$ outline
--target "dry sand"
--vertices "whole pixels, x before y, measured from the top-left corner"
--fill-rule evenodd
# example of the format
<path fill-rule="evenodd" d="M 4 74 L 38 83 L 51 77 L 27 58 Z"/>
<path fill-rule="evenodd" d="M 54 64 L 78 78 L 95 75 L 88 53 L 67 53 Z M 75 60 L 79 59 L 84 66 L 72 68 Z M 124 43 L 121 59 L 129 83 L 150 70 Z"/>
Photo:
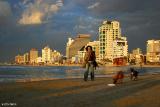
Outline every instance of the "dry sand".
<path fill-rule="evenodd" d="M 44 81 L 32 82 L 10 83 L 0 83 L 0 107 L 6 107 L 4 106 L 11 107 L 65 107 L 160 107 L 160 74 L 155 74 L 157 75 L 148 75 L 140 76 L 138 81 L 131 81 L 126 77 L 123 84 L 117 84 L 119 85 L 112 87 L 110 87 L 106 84 L 112 83 L 112 79 L 110 78 L 98 78 L 97 77 L 95 81 L 89 81 L 85 82 L 81 79 L 76 79 L 56 80 Z M 10 105 L 13 104 L 12 106 Z"/>

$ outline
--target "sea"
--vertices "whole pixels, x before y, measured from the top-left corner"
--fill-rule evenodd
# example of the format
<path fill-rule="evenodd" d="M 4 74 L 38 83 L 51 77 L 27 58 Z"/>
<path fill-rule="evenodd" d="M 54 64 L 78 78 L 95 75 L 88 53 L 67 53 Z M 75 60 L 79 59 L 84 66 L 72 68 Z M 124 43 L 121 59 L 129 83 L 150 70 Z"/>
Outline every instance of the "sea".
<path fill-rule="evenodd" d="M 84 72 L 87 70 L 84 68 L 82 68 L 78 66 L 12 66 L 5 65 L 1 66 L 0 67 L 0 82 L 21 82 L 38 81 L 46 80 L 63 79 L 81 78 L 83 78 Z M 130 68 L 130 66 L 118 67 L 113 67 L 108 66 L 104 67 L 100 67 L 96 68 L 95 73 L 95 77 L 109 77 L 113 76 L 115 72 L 121 70 L 125 72 L 125 74 L 129 74 Z M 151 74 L 155 74 L 160 73 L 160 67 L 145 67 L 139 68 L 141 67 L 135 67 L 134 69 L 138 71 L 140 75 L 143 75 L 145 73 Z"/>

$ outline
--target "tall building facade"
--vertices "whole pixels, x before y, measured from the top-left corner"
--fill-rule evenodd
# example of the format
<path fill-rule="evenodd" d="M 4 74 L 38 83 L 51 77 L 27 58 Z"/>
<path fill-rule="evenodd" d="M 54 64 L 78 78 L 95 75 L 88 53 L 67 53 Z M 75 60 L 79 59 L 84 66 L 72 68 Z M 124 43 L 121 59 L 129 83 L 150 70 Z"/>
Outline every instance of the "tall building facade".
<path fill-rule="evenodd" d="M 90 35 L 86 34 L 80 34 L 73 40 L 74 39 L 69 39 L 69 41 L 67 43 L 66 49 L 66 53 L 67 59 L 71 59 L 71 58 L 76 56 L 77 55 L 79 50 L 86 45 L 87 45 L 88 42 L 89 44 L 90 39 Z"/>
<path fill-rule="evenodd" d="M 74 40 L 72 38 L 68 38 L 68 41 L 66 45 L 66 56 L 69 60 L 70 56 L 70 47 Z"/>
<path fill-rule="evenodd" d="M 36 61 L 38 57 L 38 50 L 34 48 L 32 48 L 29 53 L 29 56 L 30 64 L 32 64 L 36 63 Z"/>
<path fill-rule="evenodd" d="M 16 56 L 15 57 L 15 63 L 18 64 L 24 64 L 24 56 L 22 55 L 18 55 Z"/>
<path fill-rule="evenodd" d="M 153 62 L 154 63 L 158 62 L 159 64 L 160 60 L 160 40 L 148 40 L 147 43 L 147 51 L 146 58 L 147 62 L 151 62 L 152 63 Z"/>
<path fill-rule="evenodd" d="M 55 50 L 52 52 L 52 60 L 54 63 L 59 62 L 61 56 L 60 52 L 59 52 Z"/>
<path fill-rule="evenodd" d="M 142 53 L 142 50 L 139 48 L 135 48 L 137 49 L 133 49 L 131 54 L 129 56 L 129 62 L 137 64 L 143 63 L 144 61 L 143 57 L 144 57 Z"/>
<path fill-rule="evenodd" d="M 29 53 L 25 53 L 24 56 L 24 62 L 25 64 L 29 64 Z"/>
<path fill-rule="evenodd" d="M 118 38 L 113 41 L 113 43 L 112 47 L 113 45 L 112 50 L 112 56 L 111 54 L 112 60 L 116 58 L 118 58 L 127 57 L 128 55 L 128 49 L 127 38 L 125 37 L 120 37 L 122 38 Z"/>
<path fill-rule="evenodd" d="M 112 52 L 113 42 L 116 38 L 120 38 L 121 36 L 121 32 L 120 23 L 117 21 L 103 21 L 102 25 L 99 27 L 99 33 L 100 49 L 100 59 L 108 59 L 112 60 Z"/>
<path fill-rule="evenodd" d="M 42 51 L 42 59 L 44 63 L 52 63 L 52 50 L 48 47 L 50 46 L 47 46 L 43 48 Z"/>

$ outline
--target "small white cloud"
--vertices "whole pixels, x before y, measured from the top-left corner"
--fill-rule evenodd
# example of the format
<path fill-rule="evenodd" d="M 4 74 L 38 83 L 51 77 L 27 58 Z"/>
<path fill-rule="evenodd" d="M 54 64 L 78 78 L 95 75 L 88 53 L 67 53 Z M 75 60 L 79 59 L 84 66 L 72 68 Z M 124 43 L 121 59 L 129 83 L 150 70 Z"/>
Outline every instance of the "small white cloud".
<path fill-rule="evenodd" d="M 92 9 L 97 7 L 101 4 L 98 2 L 97 2 L 93 4 L 89 6 L 88 5 L 88 9 Z"/>
<path fill-rule="evenodd" d="M 32 2 L 29 2 L 27 5 L 26 1 L 24 6 L 28 5 L 27 6 L 26 9 L 23 11 L 21 19 L 19 21 L 20 24 L 40 24 L 46 22 L 47 22 L 48 18 L 59 10 L 60 8 L 59 4 L 56 3 L 49 2 L 48 0 L 34 0 L 33 4 Z M 58 2 L 59 3 L 60 3 L 61 0 L 57 0 Z M 62 1 L 61 3 L 63 3 Z"/>
<path fill-rule="evenodd" d="M 62 0 L 58 0 L 56 3 L 56 5 L 60 7 L 63 6 L 63 1 Z"/>
<path fill-rule="evenodd" d="M 9 3 L 5 1 L 0 1 L 0 16 L 6 17 L 12 15 L 12 13 Z"/>
<path fill-rule="evenodd" d="M 26 13 L 22 15 L 22 17 L 19 21 L 20 24 L 41 24 L 42 23 L 42 19 L 44 15 L 44 14 L 38 11 L 36 12 L 37 11 L 31 13 L 27 13 L 26 11 Z"/>

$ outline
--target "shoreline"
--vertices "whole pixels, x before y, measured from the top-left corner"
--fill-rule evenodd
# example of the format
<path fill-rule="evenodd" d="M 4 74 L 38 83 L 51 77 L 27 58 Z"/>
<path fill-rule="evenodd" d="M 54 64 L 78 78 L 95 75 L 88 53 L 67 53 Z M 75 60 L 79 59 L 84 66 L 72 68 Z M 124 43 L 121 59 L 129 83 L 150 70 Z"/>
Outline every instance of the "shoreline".
<path fill-rule="evenodd" d="M 4 82 L 0 81 L 0 84 L 4 84 L 3 83 L 5 84 L 10 83 L 25 83 L 38 82 L 53 81 L 59 81 L 60 80 L 61 81 L 72 80 L 70 81 L 75 80 L 83 80 L 83 77 L 73 77 L 69 78 L 34 78 L 20 79 L 9 81 L 2 81 Z M 112 78 L 114 74 L 112 73 L 108 73 L 110 74 L 99 76 L 100 75 L 95 75 L 95 79 L 101 79 L 108 78 L 106 79 L 111 78 Z M 149 73 L 139 74 L 139 76 L 146 76 L 151 75 L 149 76 L 156 75 L 160 75 L 160 73 L 156 73 L 152 72 L 154 73 Z M 130 76 L 130 74 L 126 74 L 125 77 L 125 78 L 129 78 Z M 87 78 L 90 79 L 90 77 Z"/>
<path fill-rule="evenodd" d="M 57 65 L 57 64 L 43 65 L 33 65 L 19 64 L 1 64 L 0 66 L 19 66 L 32 67 L 56 67 L 54 66 L 58 67 L 60 66 L 69 67 L 82 67 L 82 64 L 63 64 Z M 123 66 L 117 66 L 120 67 L 143 67 L 141 68 L 146 67 L 160 67 L 160 65 L 141 65 L 143 66 L 137 65 L 125 65 Z M 102 65 L 99 67 L 118 67 L 115 65 Z"/>

